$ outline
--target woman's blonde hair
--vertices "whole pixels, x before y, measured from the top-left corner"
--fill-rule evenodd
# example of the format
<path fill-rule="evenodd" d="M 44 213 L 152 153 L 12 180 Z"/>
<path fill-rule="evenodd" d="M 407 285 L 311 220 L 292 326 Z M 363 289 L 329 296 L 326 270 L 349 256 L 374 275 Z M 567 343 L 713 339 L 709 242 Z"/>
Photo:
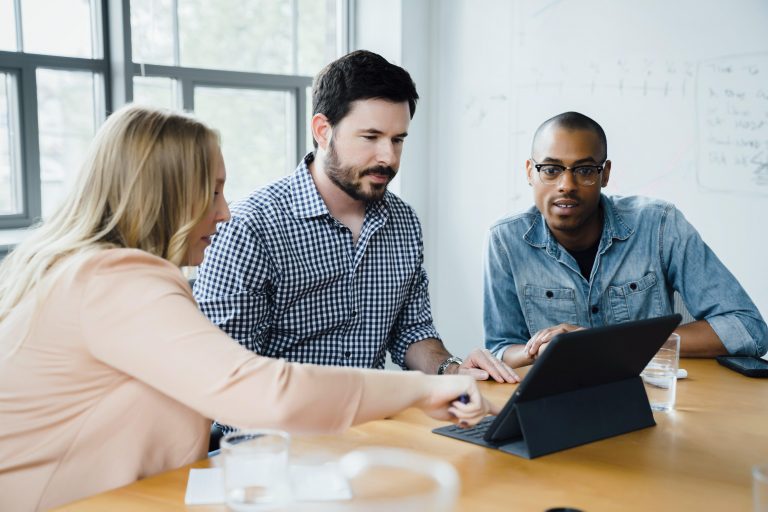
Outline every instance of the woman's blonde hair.
<path fill-rule="evenodd" d="M 218 143 L 217 133 L 193 118 L 169 111 L 137 106 L 127 106 L 112 114 L 96 134 L 74 187 L 56 212 L 44 222 L 0 264 L 0 321 L 61 261 L 74 255 L 107 248 L 137 248 L 166 259 L 179 266 L 187 264 L 188 234 L 202 219 L 211 205 L 216 178 L 211 168 L 211 156 Z"/>

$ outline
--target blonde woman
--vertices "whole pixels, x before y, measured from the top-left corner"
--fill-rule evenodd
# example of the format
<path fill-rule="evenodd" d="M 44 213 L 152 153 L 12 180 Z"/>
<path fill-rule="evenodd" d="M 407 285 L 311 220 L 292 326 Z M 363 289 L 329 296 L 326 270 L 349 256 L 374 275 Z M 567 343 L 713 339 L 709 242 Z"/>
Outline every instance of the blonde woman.
<path fill-rule="evenodd" d="M 478 392 L 472 377 L 423 375 L 417 372 L 383 372 L 293 364 L 257 356 L 235 343 L 199 313 L 179 266 L 199 264 L 218 222 L 229 219 L 229 211 L 222 192 L 226 176 L 216 134 L 197 120 L 173 113 L 131 106 L 112 114 L 97 135 L 73 191 L 58 211 L 0 264 L 0 509 L 18 511 L 46 509 L 202 458 L 205 453 L 211 417 L 239 427 L 276 427 L 295 432 L 339 432 L 354 424 L 390 415 L 416 405 L 432 417 L 474 424 L 491 409 Z M 462 392 L 471 396 L 468 405 L 454 401 Z"/>

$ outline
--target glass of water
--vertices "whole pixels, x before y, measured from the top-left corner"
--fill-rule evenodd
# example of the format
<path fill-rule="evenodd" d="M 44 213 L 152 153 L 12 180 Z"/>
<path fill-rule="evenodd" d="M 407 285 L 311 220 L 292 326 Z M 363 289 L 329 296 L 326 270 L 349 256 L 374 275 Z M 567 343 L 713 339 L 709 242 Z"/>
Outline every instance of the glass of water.
<path fill-rule="evenodd" d="M 768 463 L 754 466 L 752 471 L 753 477 L 753 488 L 754 512 L 768 512 Z"/>
<path fill-rule="evenodd" d="M 290 445 L 290 437 L 288 433 L 279 430 L 259 429 L 233 432 L 223 437 L 221 443 L 223 462 L 224 485 L 227 505 L 231 510 L 248 512 L 278 510 L 290 502 L 290 483 L 288 469 L 288 460 Z"/>
<path fill-rule="evenodd" d="M 641 374 L 652 410 L 657 411 L 669 411 L 674 409 L 676 392 L 677 374 L 679 364 L 680 338 L 678 334 L 672 333 Z"/>

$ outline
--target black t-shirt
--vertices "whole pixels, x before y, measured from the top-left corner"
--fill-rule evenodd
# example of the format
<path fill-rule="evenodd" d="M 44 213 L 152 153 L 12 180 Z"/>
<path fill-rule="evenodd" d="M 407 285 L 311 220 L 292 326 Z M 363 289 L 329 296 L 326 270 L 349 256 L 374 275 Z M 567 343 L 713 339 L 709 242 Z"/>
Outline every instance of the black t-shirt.
<path fill-rule="evenodd" d="M 600 242 L 599 238 L 592 246 L 580 251 L 569 250 L 568 252 L 573 256 L 579 266 L 580 272 L 587 280 L 589 280 L 591 272 Z"/>

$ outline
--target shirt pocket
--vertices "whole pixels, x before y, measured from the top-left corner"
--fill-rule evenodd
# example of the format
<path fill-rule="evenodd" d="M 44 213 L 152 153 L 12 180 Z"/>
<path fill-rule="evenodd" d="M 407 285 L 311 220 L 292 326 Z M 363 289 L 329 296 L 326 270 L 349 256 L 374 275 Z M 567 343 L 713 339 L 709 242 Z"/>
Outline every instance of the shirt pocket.
<path fill-rule="evenodd" d="M 526 322 L 531 336 L 541 330 L 562 323 L 576 324 L 577 320 L 576 294 L 574 289 L 566 288 L 555 288 L 526 285 L 524 289 L 525 300 Z"/>
<path fill-rule="evenodd" d="M 658 281 L 656 275 L 652 271 L 639 279 L 632 280 L 625 283 L 608 287 L 609 301 L 614 323 L 623 322 L 659 316 L 661 307 L 660 302 Z"/>

